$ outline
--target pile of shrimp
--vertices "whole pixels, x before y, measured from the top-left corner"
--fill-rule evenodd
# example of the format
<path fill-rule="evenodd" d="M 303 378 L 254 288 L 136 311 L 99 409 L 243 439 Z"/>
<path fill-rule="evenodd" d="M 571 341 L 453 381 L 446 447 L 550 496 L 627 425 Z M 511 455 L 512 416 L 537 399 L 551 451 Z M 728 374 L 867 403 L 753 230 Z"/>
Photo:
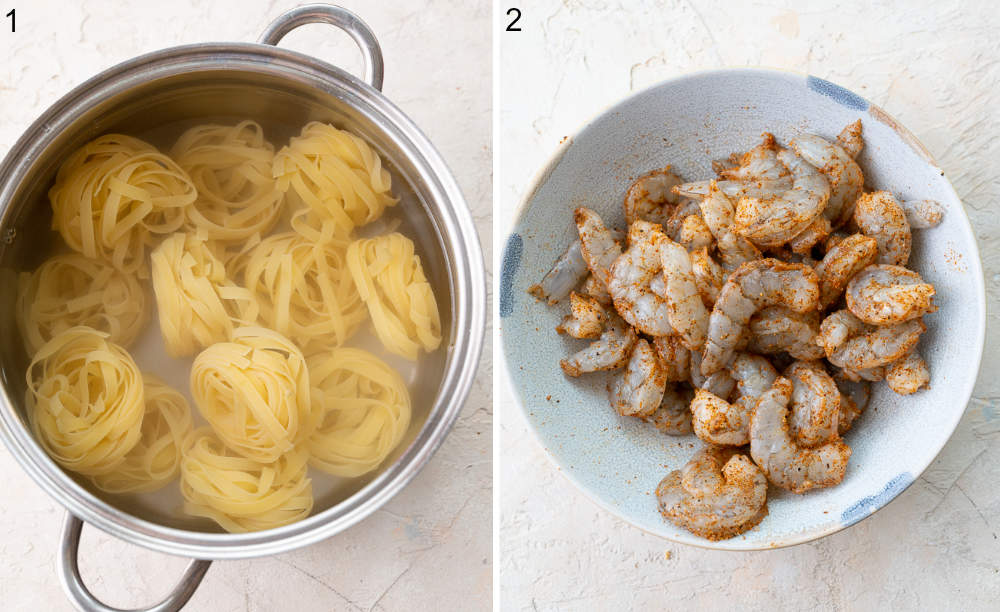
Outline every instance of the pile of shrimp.
<path fill-rule="evenodd" d="M 626 232 L 610 227 L 588 207 L 574 210 L 578 237 L 530 293 L 552 305 L 568 298 L 570 310 L 555 331 L 590 343 L 560 362 L 563 372 L 572 378 L 599 371 L 614 371 L 608 390 L 609 404 L 621 416 L 641 419 L 668 435 L 694 434 L 706 443 L 682 469 L 669 473 L 655 491 L 665 519 L 713 541 L 733 537 L 756 526 L 767 513 L 767 484 L 799 494 L 841 483 L 852 451 L 842 437 L 867 407 L 871 383 L 884 380 L 897 394 L 908 395 L 928 386 L 931 373 L 916 347 L 925 327 L 923 316 L 935 311 L 933 286 L 907 267 L 913 230 L 931 228 L 940 223 L 944 209 L 933 200 L 903 200 L 886 191 L 865 191 L 863 174 L 855 159 L 864 146 L 859 120 L 831 139 L 804 133 L 782 146 L 767 132 L 753 149 L 712 163 L 716 178 L 686 183 L 668 166 L 643 175 L 628 188 L 623 201 Z"/>

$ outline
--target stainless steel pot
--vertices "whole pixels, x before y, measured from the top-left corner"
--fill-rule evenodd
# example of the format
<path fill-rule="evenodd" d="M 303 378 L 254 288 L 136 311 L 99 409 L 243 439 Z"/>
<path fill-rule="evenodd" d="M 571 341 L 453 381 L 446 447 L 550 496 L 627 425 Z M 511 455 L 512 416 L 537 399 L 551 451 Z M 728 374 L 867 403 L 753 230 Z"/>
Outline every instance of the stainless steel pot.
<path fill-rule="evenodd" d="M 416 126 L 380 93 L 383 70 L 381 50 L 371 30 L 355 15 L 337 6 L 313 5 L 290 10 L 270 25 L 257 43 L 207 43 L 170 48 L 129 60 L 92 78 L 59 100 L 26 131 L 0 166 L 0 287 L 0 332 L 6 340 L 0 348 L 0 434 L 14 456 L 37 483 L 67 509 L 60 557 L 61 579 L 74 604 L 85 610 L 110 610 L 90 594 L 77 571 L 78 544 L 83 521 L 119 538 L 151 549 L 194 559 L 172 594 L 149 610 L 177 610 L 190 598 L 212 560 L 270 555 L 314 543 L 352 526 L 386 502 L 413 478 L 445 438 L 469 391 L 481 351 L 486 311 L 486 295 L 482 255 L 468 208 L 444 161 Z M 46 192 L 59 165 L 71 151 L 99 134 L 112 131 L 143 134 L 154 140 L 158 131 L 175 135 L 182 124 L 229 117 L 252 118 L 287 132 L 268 136 L 278 144 L 311 120 L 329 121 L 363 135 L 381 154 L 392 174 L 403 229 L 416 240 L 430 281 L 441 301 L 445 346 L 423 362 L 413 385 L 414 420 L 409 436 L 375 477 L 345 484 L 317 502 L 318 512 L 302 522 L 258 533 L 230 534 L 203 531 L 152 507 L 132 507 L 94 491 L 52 462 L 29 431 L 23 404 L 27 358 L 18 341 L 13 312 L 15 274 L 33 268 L 48 254 L 46 245 L 54 243 Z M 347 32 L 359 45 L 365 57 L 364 81 L 311 57 L 274 46 L 296 26 L 316 22 L 330 23 Z"/>

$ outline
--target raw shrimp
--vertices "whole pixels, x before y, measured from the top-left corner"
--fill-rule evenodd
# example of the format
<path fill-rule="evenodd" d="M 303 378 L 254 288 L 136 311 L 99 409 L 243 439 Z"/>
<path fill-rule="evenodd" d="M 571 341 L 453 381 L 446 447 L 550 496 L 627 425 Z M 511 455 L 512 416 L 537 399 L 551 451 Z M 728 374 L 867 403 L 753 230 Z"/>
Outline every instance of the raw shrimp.
<path fill-rule="evenodd" d="M 868 332 L 850 338 L 827 356 L 828 361 L 834 365 L 856 371 L 865 370 L 889 364 L 901 358 L 915 346 L 926 327 L 920 318 L 901 323 L 878 327 L 870 327 Z"/>
<path fill-rule="evenodd" d="M 867 407 L 870 396 L 870 383 L 866 381 L 853 381 L 836 374 L 832 377 L 840 392 L 840 413 L 838 423 L 838 433 L 842 436 L 850 429 L 853 423 L 863 412 Z"/>
<path fill-rule="evenodd" d="M 774 136 L 770 133 L 764 132 L 762 136 L 762 142 L 737 158 L 738 166 L 734 168 L 722 169 L 719 174 L 721 178 L 743 182 L 756 182 L 784 180 L 790 182 L 790 172 L 781 162 L 777 156 L 781 148 L 777 146 Z"/>
<path fill-rule="evenodd" d="M 798 445 L 791 435 L 787 417 L 788 408 L 793 392 L 793 384 L 786 378 L 778 377 L 770 389 L 761 396 L 751 417 L 750 432 L 750 452 L 755 462 L 773 484 L 796 493 L 803 493 L 811 489 L 832 486 L 841 482 L 852 450 L 839 438 L 815 448 L 805 448 Z"/>
<path fill-rule="evenodd" d="M 556 327 L 556 331 L 561 334 L 566 334 L 579 339 L 585 339 L 598 338 L 602 333 L 606 316 L 603 308 L 599 302 L 592 298 L 571 291 L 570 295 L 571 309 L 570 314 L 566 315 L 560 324 Z"/>
<path fill-rule="evenodd" d="M 666 238 L 659 226 L 645 221 L 637 221 L 630 226 L 628 237 L 629 248 L 611 264 L 608 288 L 616 309 L 626 321 L 640 331 L 653 336 L 667 335 L 674 331 L 670 323 L 670 311 L 662 289 L 658 294 L 650 285 L 662 271 L 661 244 Z"/>
<path fill-rule="evenodd" d="M 538 284 L 532 285 L 527 292 L 540 300 L 545 300 L 550 305 L 554 304 L 564 298 L 588 275 L 589 271 L 587 264 L 582 255 L 581 242 L 575 239 L 560 256 L 549 271 Z"/>
<path fill-rule="evenodd" d="M 933 285 L 924 282 L 918 273 L 902 267 L 891 265 L 871 265 L 855 275 L 848 284 L 846 292 L 846 301 L 848 309 L 861 320 L 874 325 L 884 325 L 913 319 L 938 310 L 932 301 L 935 291 Z"/>
<path fill-rule="evenodd" d="M 835 231 L 828 236 L 824 244 L 824 252 L 828 252 L 838 244 L 848 237 L 851 234 L 841 231 Z"/>
<path fill-rule="evenodd" d="M 728 398 L 736 386 L 736 381 L 732 377 L 728 369 L 721 369 L 708 376 L 702 375 L 702 353 L 697 351 L 692 351 L 690 358 L 690 382 L 695 389 L 704 389 L 719 397 Z"/>
<path fill-rule="evenodd" d="M 749 324 L 749 337 L 748 350 L 756 353 L 767 354 L 786 352 L 796 359 L 807 360 L 819 359 L 824 356 L 823 350 L 816 342 L 820 329 L 820 320 L 819 313 L 815 311 L 799 313 L 783 306 L 772 306 L 761 310 L 752 317 Z"/>
<path fill-rule="evenodd" d="M 831 232 L 832 228 L 830 222 L 825 217 L 821 216 L 816 219 L 800 233 L 787 242 L 788 246 L 794 253 L 802 255 L 809 254 L 814 246 L 824 241 Z"/>
<path fill-rule="evenodd" d="M 623 205 L 626 221 L 630 225 L 637 220 L 644 220 L 664 225 L 681 199 L 671 191 L 672 187 L 683 182 L 681 178 L 668 165 L 662 169 L 654 170 L 643 175 L 634 181 L 626 192 Z"/>
<path fill-rule="evenodd" d="M 799 313 L 816 309 L 819 295 L 818 278 L 812 268 L 802 264 L 790 264 L 769 258 L 746 263 L 731 275 L 723 287 L 711 313 L 707 338 L 701 365 L 703 373 L 707 375 L 716 372 L 726 366 L 732 357 L 734 350 L 746 333 L 751 318 L 757 310 L 773 305 L 783 305 Z"/>
<path fill-rule="evenodd" d="M 607 285 L 610 273 L 610 267 L 621 254 L 621 246 L 615 238 L 613 231 L 606 227 L 600 216 L 595 212 L 587 208 L 581 207 L 574 210 L 574 217 L 582 247 L 582 254 L 592 275 L 599 281 Z"/>
<path fill-rule="evenodd" d="M 832 354 L 848 340 L 869 330 L 869 326 L 855 316 L 848 309 L 842 309 L 831 313 L 824 318 L 820 325 L 820 331 L 815 342 L 822 348 L 827 356 Z"/>
<path fill-rule="evenodd" d="M 699 200 L 708 195 L 714 182 L 718 188 L 730 198 L 737 199 L 744 197 L 754 197 L 764 199 L 771 199 L 775 198 L 792 187 L 793 183 L 790 176 L 782 179 L 750 181 L 722 180 L 710 179 L 685 183 L 678 185 L 673 188 L 674 193 L 689 198 Z"/>
<path fill-rule="evenodd" d="M 813 166 L 789 150 L 781 150 L 777 155 L 779 160 L 791 171 L 793 179 L 792 187 L 773 197 L 762 198 L 750 196 L 742 197 L 739 201 L 734 219 L 734 230 L 760 247 L 778 246 L 787 242 L 807 228 L 823 211 L 830 196 L 830 185 L 826 178 Z"/>
<path fill-rule="evenodd" d="M 919 353 L 914 349 L 889 367 L 885 377 L 887 383 L 892 390 L 901 395 L 908 395 L 914 393 L 921 388 L 929 385 L 930 373 L 926 363 Z"/>
<path fill-rule="evenodd" d="M 680 241 L 685 219 L 690 216 L 700 214 L 700 208 L 697 201 L 692 199 L 684 198 L 680 204 L 675 208 L 671 216 L 663 225 L 663 229 L 665 234 L 675 241 Z"/>
<path fill-rule="evenodd" d="M 733 404 L 718 395 L 704 389 L 697 389 L 691 405 L 692 419 L 694 431 L 699 438 L 709 443 L 720 445 L 741 446 L 749 442 L 749 423 L 750 417 L 759 396 L 771 386 L 777 374 L 767 359 L 757 355 L 741 353 L 734 361 L 730 374 L 738 385 L 740 396 Z"/>
<path fill-rule="evenodd" d="M 685 249 L 665 236 L 660 239 L 660 251 L 663 274 L 666 281 L 666 298 L 669 314 L 669 322 L 690 350 L 700 350 L 704 343 L 708 326 L 709 314 L 700 296 L 691 267 L 690 256 Z"/>
<path fill-rule="evenodd" d="M 723 266 L 731 270 L 735 269 L 745 262 L 760 259 L 762 254 L 750 241 L 733 231 L 732 226 L 735 213 L 735 208 L 729 198 L 718 188 L 717 183 L 713 182 L 709 191 L 701 203 L 701 210 L 705 223 L 715 237 L 719 253 Z"/>
<path fill-rule="evenodd" d="M 837 136 L 837 142 L 852 159 L 856 159 L 858 155 L 863 148 L 864 144 L 862 137 L 862 127 L 861 120 L 859 119 L 854 122 L 846 126 Z"/>
<path fill-rule="evenodd" d="M 584 373 L 605 370 L 614 370 L 622 367 L 628 360 L 637 339 L 636 332 L 617 315 L 611 311 L 608 315 L 604 331 L 599 338 L 587 347 L 568 358 L 561 360 L 560 366 L 567 375 L 577 377 Z"/>
<path fill-rule="evenodd" d="M 691 353 L 684 345 L 680 338 L 674 335 L 654 337 L 653 345 L 660 359 L 665 371 L 667 382 L 676 382 L 687 381 L 690 377 L 691 369 L 690 365 Z"/>
<path fill-rule="evenodd" d="M 699 249 L 704 247 L 711 248 L 714 244 L 714 237 L 702 216 L 695 213 L 684 218 L 679 234 L 677 242 L 683 245 L 689 250 Z"/>
<path fill-rule="evenodd" d="M 642 417 L 650 415 L 660 406 L 666 383 L 665 373 L 655 353 L 644 338 L 636 342 L 625 370 L 608 387 L 610 404 L 621 416 L 637 416 Z"/>
<path fill-rule="evenodd" d="M 767 482 L 763 473 L 748 457 L 733 450 L 706 447 L 696 453 L 683 469 L 671 472 L 660 482 L 656 490 L 660 511 L 666 519 L 696 535 L 712 540 L 718 540 L 733 537 L 754 527 L 767 515 L 766 495 Z"/>
<path fill-rule="evenodd" d="M 877 263 L 905 266 L 909 258 L 912 241 L 910 227 L 903 208 L 891 193 L 884 191 L 877 191 L 861 195 L 857 200 L 853 218 L 855 223 L 863 233 L 876 239 L 879 253 L 876 259 Z"/>
<path fill-rule="evenodd" d="M 672 385 L 668 384 L 665 389 L 660 406 L 650 415 L 644 419 L 665 434 L 677 436 L 690 434 L 692 430 L 692 417 L 689 407 L 690 399 L 680 392 Z"/>
<path fill-rule="evenodd" d="M 790 433 L 799 445 L 811 448 L 836 439 L 839 434 L 840 399 L 841 395 L 836 383 L 819 362 L 813 361 L 796 361 L 785 370 L 784 374 L 793 384 L 791 415 L 789 421 Z"/>
<path fill-rule="evenodd" d="M 690 256 L 692 271 L 698 290 L 703 302 L 709 309 L 713 306 L 725 281 L 726 272 L 712 257 L 706 248 L 691 251 Z"/>
<path fill-rule="evenodd" d="M 829 199 L 822 214 L 832 227 L 839 227 L 851 218 L 855 201 L 861 193 L 864 181 L 862 171 L 849 154 L 839 145 L 813 134 L 804 134 L 792 140 L 790 144 L 801 158 L 818 169 L 828 179 L 830 186 Z"/>
<path fill-rule="evenodd" d="M 944 209 L 937 201 L 931 200 L 907 200 L 902 203 L 902 207 L 907 221 L 911 229 L 926 229 L 935 227 L 941 222 L 944 213 Z"/>
<path fill-rule="evenodd" d="M 613 302 L 605 284 L 592 275 L 588 275 L 581 288 L 581 293 L 595 300 L 604 306 L 611 306 Z"/>
<path fill-rule="evenodd" d="M 862 234 L 854 234 L 845 238 L 832 247 L 828 249 L 823 259 L 816 268 L 820 281 L 820 307 L 824 309 L 829 307 L 840 297 L 851 278 L 873 262 L 878 252 L 878 246 L 875 239 Z"/>
<path fill-rule="evenodd" d="M 854 370 L 849 368 L 840 368 L 840 372 L 844 378 L 854 382 L 879 382 L 884 380 L 888 367 L 883 365 L 871 368 Z"/>

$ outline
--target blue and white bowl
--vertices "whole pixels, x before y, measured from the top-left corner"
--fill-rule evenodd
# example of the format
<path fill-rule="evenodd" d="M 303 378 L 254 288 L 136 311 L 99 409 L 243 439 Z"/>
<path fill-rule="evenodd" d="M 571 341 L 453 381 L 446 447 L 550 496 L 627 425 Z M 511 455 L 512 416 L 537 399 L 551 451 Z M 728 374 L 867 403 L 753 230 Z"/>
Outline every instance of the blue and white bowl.
<path fill-rule="evenodd" d="M 944 446 L 963 414 L 977 376 L 985 336 L 985 297 L 981 264 L 972 228 L 954 189 L 930 155 L 917 139 L 879 108 L 846 89 L 817 77 L 760 69 L 734 69 L 699 73 L 667 81 L 632 96 L 603 112 L 561 145 L 527 190 L 503 251 L 499 303 L 502 352 L 516 399 L 542 445 L 565 474 L 600 506 L 641 528 L 677 542 L 719 549 L 744 550 L 787 546 L 819 538 L 856 523 L 888 503 L 918 477 Z M 655 486 L 667 472 L 683 466 L 701 443 L 695 436 L 670 437 L 635 419 L 619 417 L 609 406 L 605 387 L 610 375 L 599 373 L 572 379 L 563 375 L 558 360 L 582 347 L 585 341 L 560 336 L 553 330 L 569 306 L 548 307 L 527 294 L 528 287 L 539 281 L 576 234 L 571 212 L 580 205 L 595 209 L 608 223 L 624 228 L 622 197 L 632 180 L 646 171 L 670 163 L 687 181 L 712 176 L 710 160 L 756 145 L 762 132 L 771 131 L 782 143 L 805 131 L 833 139 L 847 123 L 862 119 L 865 147 L 858 159 L 867 188 L 888 190 L 905 199 L 936 199 L 947 209 L 943 222 L 935 229 L 915 230 L 910 266 L 936 287 L 938 312 L 924 318 L 928 328 L 919 347 L 931 370 L 931 387 L 908 397 L 897 396 L 882 383 L 874 385 L 870 406 L 845 437 L 853 452 L 844 481 L 835 487 L 798 495 L 770 487 L 769 514 L 755 529 L 729 540 L 710 542 L 664 521 L 656 508 Z"/>

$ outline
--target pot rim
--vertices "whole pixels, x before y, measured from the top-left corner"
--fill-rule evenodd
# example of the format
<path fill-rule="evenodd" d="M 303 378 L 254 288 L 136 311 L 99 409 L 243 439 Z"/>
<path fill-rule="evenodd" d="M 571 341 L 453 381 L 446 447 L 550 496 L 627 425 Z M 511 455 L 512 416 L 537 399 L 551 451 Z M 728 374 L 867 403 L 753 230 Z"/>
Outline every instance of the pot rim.
<path fill-rule="evenodd" d="M 44 451 L 15 412 L 7 388 L 0 385 L 0 436 L 24 470 L 51 496 L 74 515 L 112 535 L 153 550 L 192 558 L 222 560 L 271 555 L 312 544 L 349 528 L 382 506 L 412 480 L 442 443 L 467 398 L 480 359 L 485 328 L 486 288 L 482 251 L 467 203 L 443 158 L 417 126 L 378 90 L 339 68 L 302 53 L 259 43 L 228 42 L 181 45 L 141 55 L 102 71 L 66 93 L 27 128 L 0 164 L 0 227 L 9 222 L 12 197 L 31 165 L 51 144 L 55 136 L 74 123 L 81 114 L 105 98 L 156 79 L 193 71 L 242 70 L 296 81 L 323 92 L 336 95 L 378 125 L 414 163 L 440 217 L 432 219 L 452 265 L 449 275 L 451 282 L 452 332 L 442 382 L 423 428 L 403 454 L 365 486 L 337 505 L 298 522 L 275 529 L 243 534 L 207 533 L 163 526 L 118 509 L 89 492 L 61 469 Z"/>

